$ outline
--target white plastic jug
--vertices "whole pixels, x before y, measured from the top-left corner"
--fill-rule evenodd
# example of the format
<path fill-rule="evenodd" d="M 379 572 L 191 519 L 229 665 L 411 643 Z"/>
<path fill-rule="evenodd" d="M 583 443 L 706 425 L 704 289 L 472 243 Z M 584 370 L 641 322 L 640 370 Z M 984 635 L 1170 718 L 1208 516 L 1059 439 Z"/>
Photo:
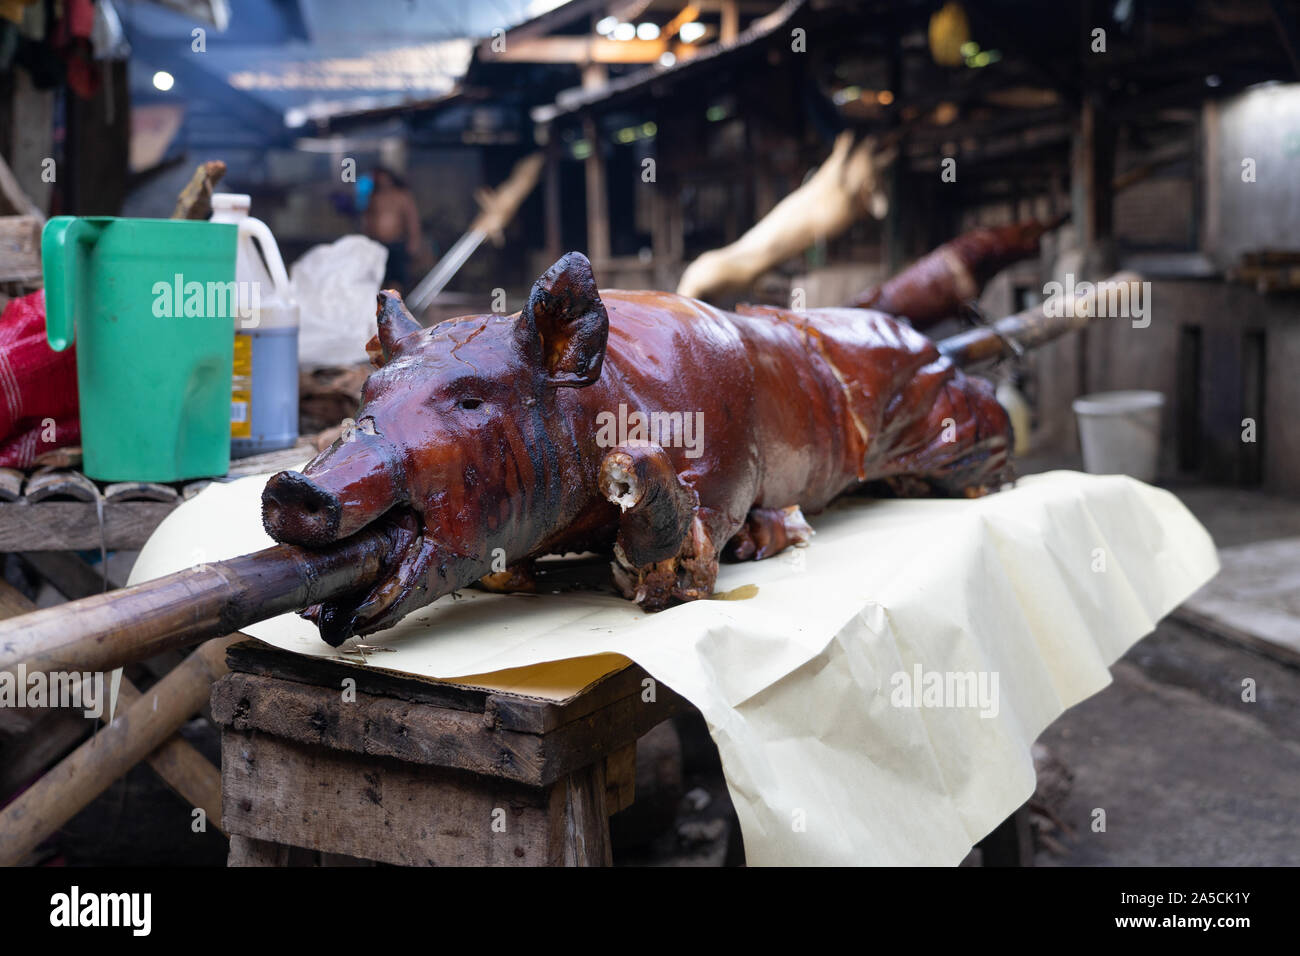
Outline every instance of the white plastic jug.
<path fill-rule="evenodd" d="M 213 221 L 239 225 L 236 267 L 239 306 L 234 323 L 235 342 L 231 413 L 232 458 L 291 447 L 298 439 L 298 346 L 299 312 L 277 244 L 267 225 L 249 215 L 251 200 L 247 194 L 217 193 L 212 196 Z"/>

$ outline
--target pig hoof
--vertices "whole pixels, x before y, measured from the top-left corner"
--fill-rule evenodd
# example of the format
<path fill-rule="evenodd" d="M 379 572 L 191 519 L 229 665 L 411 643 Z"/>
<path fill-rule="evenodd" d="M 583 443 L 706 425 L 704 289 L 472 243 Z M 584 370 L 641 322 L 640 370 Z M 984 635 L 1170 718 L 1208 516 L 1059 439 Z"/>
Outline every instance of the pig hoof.
<path fill-rule="evenodd" d="M 781 509 L 770 509 L 756 508 L 749 510 L 745 523 L 728 544 L 728 556 L 737 561 L 760 560 L 776 554 L 789 547 L 805 545 L 814 533 L 797 505 Z"/>
<path fill-rule="evenodd" d="M 676 554 L 661 561 L 639 564 L 631 560 L 621 541 L 616 543 L 614 549 L 613 576 L 621 593 L 647 611 L 659 611 L 677 602 L 692 601 L 710 597 L 718 570 L 717 552 L 703 522 L 697 514 L 690 523 L 689 530 L 680 541 Z"/>
<path fill-rule="evenodd" d="M 480 588 L 486 591 L 496 593 L 516 593 L 520 592 L 531 593 L 537 591 L 537 584 L 533 571 L 532 561 L 508 566 L 504 571 L 491 573 L 483 576 L 477 583 Z"/>

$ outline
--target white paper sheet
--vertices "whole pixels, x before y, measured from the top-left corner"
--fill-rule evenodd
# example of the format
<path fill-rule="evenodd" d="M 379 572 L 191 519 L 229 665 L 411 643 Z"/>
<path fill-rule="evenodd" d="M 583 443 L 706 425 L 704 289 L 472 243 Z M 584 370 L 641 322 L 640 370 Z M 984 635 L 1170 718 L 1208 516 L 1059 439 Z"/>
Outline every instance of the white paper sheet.
<path fill-rule="evenodd" d="M 448 680 L 600 655 L 625 655 L 701 709 L 718 746 L 751 864 L 957 864 L 972 846 L 1028 798 L 1035 780 L 1029 745 L 1059 713 L 1109 684 L 1108 666 L 1218 569 L 1215 549 L 1207 532 L 1171 494 L 1127 478 L 1057 472 L 1023 479 L 1017 487 L 979 500 L 844 501 L 810 520 L 817 533 L 809 547 L 760 562 L 723 565 L 718 591 L 757 585 L 750 599 L 696 602 L 651 615 L 614 596 L 597 594 L 490 595 L 468 589 L 411 615 L 394 629 L 365 639 L 395 649 L 368 658 L 383 669 Z M 259 525 L 262 476 L 211 486 L 170 515 L 144 549 L 132 575 L 133 583 L 195 564 L 260 549 L 270 543 Z M 924 681 L 969 673 L 997 687 L 995 715 L 948 698 L 944 706 L 899 707 L 902 682 L 920 670 Z M 607 657 L 554 671 L 509 671 L 501 685 L 544 694 L 567 693 L 618 665 L 619 657 Z M 261 640 L 300 653 L 337 657 L 307 622 L 288 614 L 246 629 Z"/>

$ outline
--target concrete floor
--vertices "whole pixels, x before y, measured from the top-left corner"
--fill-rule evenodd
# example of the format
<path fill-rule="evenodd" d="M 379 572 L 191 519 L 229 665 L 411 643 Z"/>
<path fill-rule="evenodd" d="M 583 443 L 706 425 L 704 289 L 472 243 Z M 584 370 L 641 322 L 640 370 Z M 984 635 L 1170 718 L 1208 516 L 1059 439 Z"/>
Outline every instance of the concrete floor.
<path fill-rule="evenodd" d="M 1037 865 L 1300 865 L 1300 673 L 1248 651 L 1226 646 L 1174 623 L 1165 623 L 1113 667 L 1114 684 L 1060 717 L 1040 739 L 1074 776 L 1068 797 L 1056 814 L 1074 833 L 1054 835 L 1067 852 L 1039 848 Z M 1241 702 L 1241 679 L 1255 679 L 1257 702 Z M 1096 808 L 1105 810 L 1106 832 L 1093 832 L 1091 825 Z"/>
<path fill-rule="evenodd" d="M 1040 739 L 1073 776 L 1067 797 L 1053 809 L 1069 831 L 1047 827 L 1055 843 L 1037 851 L 1037 865 L 1300 865 L 1300 667 L 1168 619 L 1113 667 L 1114 684 L 1060 717 Z M 1209 529 L 1221 548 L 1300 534 L 1300 503 L 1244 490 L 1172 485 L 1172 489 Z M 1091 826 L 1096 808 L 1105 810 L 1106 832 L 1094 832 Z M 1243 702 L 1243 680 L 1254 680 L 1256 701 Z"/>

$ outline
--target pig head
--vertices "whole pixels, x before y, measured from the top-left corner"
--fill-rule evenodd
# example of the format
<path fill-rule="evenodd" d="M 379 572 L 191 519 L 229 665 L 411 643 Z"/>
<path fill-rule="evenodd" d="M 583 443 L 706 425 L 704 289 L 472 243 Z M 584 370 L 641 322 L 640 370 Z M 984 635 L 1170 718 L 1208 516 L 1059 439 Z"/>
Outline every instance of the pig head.
<path fill-rule="evenodd" d="M 586 258 L 571 252 L 536 282 L 525 307 L 516 315 L 471 315 L 423 329 L 393 291 L 380 292 L 377 299 L 377 335 L 371 342 L 372 360 L 379 366 L 365 382 L 356 424 L 299 472 L 282 472 L 270 478 L 263 495 L 263 523 L 277 542 L 313 547 L 326 547 L 377 521 L 385 523 L 391 544 L 384 577 L 372 587 L 304 610 L 330 645 L 393 625 L 404 615 L 527 554 L 586 507 L 589 485 L 572 424 L 556 410 L 557 392 L 591 385 L 600 375 L 610 323 Z"/>

